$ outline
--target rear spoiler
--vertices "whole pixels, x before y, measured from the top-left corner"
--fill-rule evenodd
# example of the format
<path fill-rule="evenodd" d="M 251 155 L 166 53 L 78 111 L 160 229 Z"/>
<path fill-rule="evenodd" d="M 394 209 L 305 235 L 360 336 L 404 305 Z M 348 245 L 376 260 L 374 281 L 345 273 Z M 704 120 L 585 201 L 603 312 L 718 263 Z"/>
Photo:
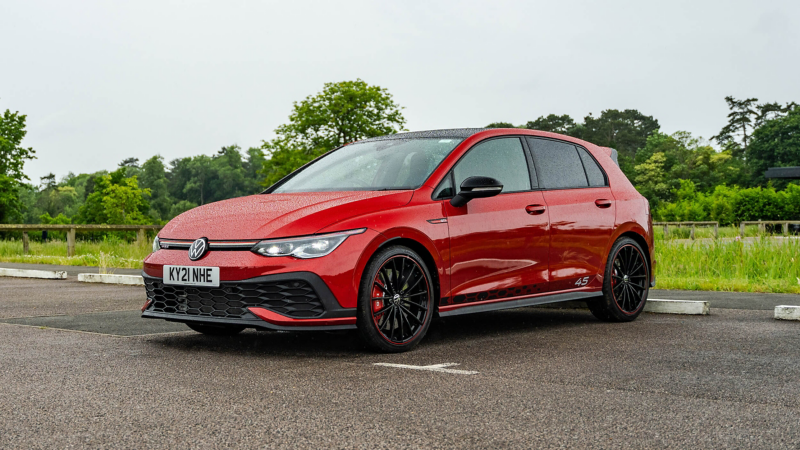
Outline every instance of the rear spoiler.
<path fill-rule="evenodd" d="M 604 147 L 602 148 L 618 167 L 619 167 L 618 154 L 617 150 L 616 150 L 612 148 Z"/>

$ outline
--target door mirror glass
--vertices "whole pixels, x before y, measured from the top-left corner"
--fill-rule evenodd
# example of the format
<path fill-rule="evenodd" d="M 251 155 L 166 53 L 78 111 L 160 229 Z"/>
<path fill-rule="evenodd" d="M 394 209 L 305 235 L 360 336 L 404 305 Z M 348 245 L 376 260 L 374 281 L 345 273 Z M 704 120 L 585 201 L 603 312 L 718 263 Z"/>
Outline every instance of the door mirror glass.
<path fill-rule="evenodd" d="M 462 183 L 458 194 L 450 200 L 452 206 L 459 207 L 464 206 L 471 200 L 477 198 L 483 198 L 495 196 L 502 192 L 503 186 L 498 180 L 490 177 L 480 176 L 474 176 L 466 178 Z"/>

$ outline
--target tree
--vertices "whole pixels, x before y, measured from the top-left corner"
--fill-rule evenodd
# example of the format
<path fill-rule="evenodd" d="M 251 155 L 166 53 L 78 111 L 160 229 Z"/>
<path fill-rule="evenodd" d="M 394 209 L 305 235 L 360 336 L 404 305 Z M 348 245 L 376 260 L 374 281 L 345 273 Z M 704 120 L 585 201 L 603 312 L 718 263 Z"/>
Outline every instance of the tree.
<path fill-rule="evenodd" d="M 289 123 L 279 126 L 275 131 L 278 136 L 270 142 L 264 141 L 262 148 L 268 156 L 262 171 L 264 185 L 270 185 L 305 163 L 335 148 L 351 142 L 366 138 L 396 133 L 404 129 L 405 121 L 399 105 L 395 103 L 391 94 L 384 88 L 369 85 L 358 78 L 357 80 L 325 84 L 322 92 L 295 103 L 289 118 Z"/>
<path fill-rule="evenodd" d="M 550 114 L 547 116 L 542 116 L 535 120 L 527 122 L 525 128 L 535 130 L 545 131 L 569 135 L 573 132 L 577 125 L 575 121 L 570 116 L 565 114 L 563 115 Z"/>
<path fill-rule="evenodd" d="M 600 117 L 595 117 L 591 114 L 585 117 L 583 124 L 572 128 L 571 135 L 601 146 L 615 148 L 619 153 L 620 166 L 627 175 L 633 172 L 633 166 L 632 162 L 635 158 L 637 150 L 645 146 L 648 137 L 660 128 L 657 120 L 651 116 L 647 116 L 636 110 L 627 110 L 621 111 L 612 109 L 602 111 Z"/>
<path fill-rule="evenodd" d="M 170 210 L 174 201 L 169 194 L 167 175 L 163 159 L 160 155 L 156 155 L 145 161 L 141 168 L 141 173 L 138 178 L 142 188 L 149 189 L 151 194 L 149 215 L 156 221 L 165 220 L 169 218 Z"/>
<path fill-rule="evenodd" d="M 751 145 L 747 149 L 746 155 L 748 164 L 751 169 L 753 182 L 762 185 L 766 183 L 764 173 L 768 168 L 773 167 L 800 166 L 800 108 L 794 107 L 787 115 L 766 121 L 763 125 L 754 131 Z M 777 187 L 786 185 L 786 180 L 775 180 L 774 183 Z"/>
<path fill-rule="evenodd" d="M 57 183 L 55 173 L 54 175 L 52 172 L 47 175 L 40 178 L 40 186 L 44 189 L 51 189 L 56 187 Z"/>
<path fill-rule="evenodd" d="M 494 122 L 485 126 L 485 128 L 519 128 L 508 122 Z"/>
<path fill-rule="evenodd" d="M 631 178 L 636 188 L 655 205 L 661 201 L 673 201 L 675 196 L 674 191 L 679 188 L 682 180 L 689 180 L 700 192 L 710 192 L 719 184 L 740 184 L 744 172 L 740 161 L 733 158 L 729 150 L 717 151 L 700 139 L 694 137 L 688 132 L 679 131 L 670 135 L 658 132 L 652 133 L 647 139 L 645 146 L 638 151 L 635 158 L 634 176 Z"/>
<path fill-rule="evenodd" d="M 635 175 L 634 182 L 638 191 L 650 201 L 651 206 L 655 207 L 660 201 L 669 200 L 670 194 L 670 186 L 664 166 L 666 162 L 666 158 L 664 152 L 655 152 L 646 161 L 634 167 Z"/>
<path fill-rule="evenodd" d="M 209 192 L 209 185 L 214 176 L 212 169 L 211 158 L 205 155 L 200 155 L 188 160 L 188 169 L 190 176 L 188 181 L 183 188 L 183 193 L 187 194 L 190 198 L 197 200 L 195 203 L 202 205 L 206 203 L 206 196 Z"/>
<path fill-rule="evenodd" d="M 725 100 L 729 107 L 728 122 L 721 130 L 718 134 L 711 138 L 715 140 L 724 148 L 729 148 L 738 156 L 747 149 L 750 137 L 748 132 L 752 127 L 753 120 L 759 115 L 756 111 L 758 98 L 753 98 L 738 100 L 731 96 L 726 96 Z"/>
<path fill-rule="evenodd" d="M 31 148 L 25 148 L 20 144 L 26 135 L 25 124 L 27 116 L 19 114 L 19 112 L 12 113 L 7 109 L 0 118 L 0 223 L 5 223 L 21 219 L 24 206 L 19 200 L 19 189 L 23 181 L 29 179 L 23 172 L 25 160 L 35 159 L 35 151 Z"/>
<path fill-rule="evenodd" d="M 78 217 L 80 223 L 110 224 L 145 224 L 149 222 L 144 214 L 150 209 L 146 199 L 150 194 L 150 189 L 139 189 L 137 176 L 127 178 L 125 174 L 126 168 L 122 167 L 114 172 L 96 177 L 94 183 L 94 190 L 87 198 L 85 204 L 81 206 Z"/>
<path fill-rule="evenodd" d="M 783 106 L 776 102 L 759 104 L 757 98 L 752 98 L 740 100 L 728 95 L 725 100 L 729 107 L 728 122 L 719 133 L 711 138 L 716 141 L 725 149 L 730 149 L 735 157 L 740 158 L 745 155 L 752 140 L 754 130 L 762 126 L 771 120 L 783 117 L 798 106 L 795 102 L 790 102 Z"/>
<path fill-rule="evenodd" d="M 131 157 L 132 158 L 127 158 L 118 164 L 119 167 L 124 167 L 128 168 L 129 167 L 136 168 L 140 168 L 139 163 L 139 158 Z"/>

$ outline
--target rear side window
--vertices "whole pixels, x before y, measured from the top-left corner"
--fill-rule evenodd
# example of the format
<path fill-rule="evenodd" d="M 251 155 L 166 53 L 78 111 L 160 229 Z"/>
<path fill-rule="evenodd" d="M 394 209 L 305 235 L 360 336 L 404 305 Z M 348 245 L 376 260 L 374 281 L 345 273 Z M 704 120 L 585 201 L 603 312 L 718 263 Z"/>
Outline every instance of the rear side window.
<path fill-rule="evenodd" d="M 466 178 L 474 176 L 483 176 L 495 178 L 503 184 L 503 192 L 525 191 L 531 189 L 531 181 L 526 157 L 521 142 L 518 137 L 487 140 L 474 146 L 456 165 L 454 171 L 456 186 L 460 186 Z"/>
<path fill-rule="evenodd" d="M 535 157 L 540 186 L 549 189 L 559 189 L 585 187 L 589 186 L 583 164 L 575 146 L 567 143 L 542 139 L 529 139 L 528 141 Z"/>
<path fill-rule="evenodd" d="M 608 185 L 604 174 L 596 162 L 588 152 L 587 150 L 577 147 L 581 159 L 583 163 L 590 186 L 595 187 L 600 187 Z"/>

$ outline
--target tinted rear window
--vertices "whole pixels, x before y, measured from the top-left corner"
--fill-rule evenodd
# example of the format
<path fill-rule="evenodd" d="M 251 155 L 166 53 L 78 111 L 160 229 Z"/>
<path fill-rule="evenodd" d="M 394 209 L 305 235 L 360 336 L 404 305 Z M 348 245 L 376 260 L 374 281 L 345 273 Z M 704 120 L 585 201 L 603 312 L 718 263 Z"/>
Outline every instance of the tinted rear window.
<path fill-rule="evenodd" d="M 542 139 L 529 138 L 528 140 L 536 160 L 538 177 L 540 186 L 550 189 L 557 189 L 583 187 L 589 186 L 581 159 L 575 146 L 567 143 Z"/>

